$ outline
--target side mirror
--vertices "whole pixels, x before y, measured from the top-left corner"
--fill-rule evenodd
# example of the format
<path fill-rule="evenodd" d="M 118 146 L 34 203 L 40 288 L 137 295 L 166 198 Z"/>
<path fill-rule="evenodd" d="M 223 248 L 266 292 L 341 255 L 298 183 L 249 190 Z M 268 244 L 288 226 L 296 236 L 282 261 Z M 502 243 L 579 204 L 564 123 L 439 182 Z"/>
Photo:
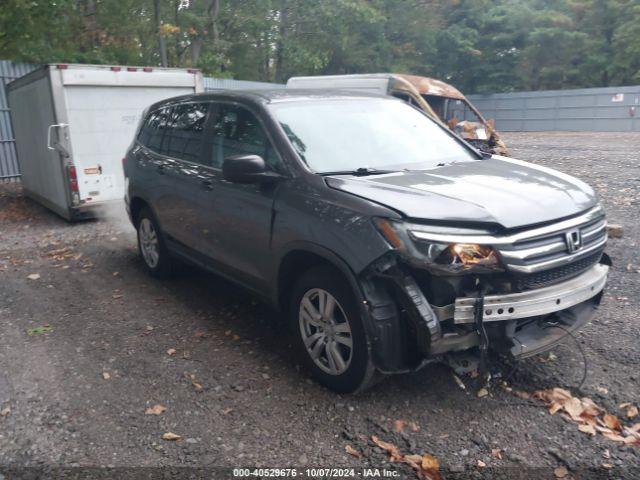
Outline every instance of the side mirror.
<path fill-rule="evenodd" d="M 280 178 L 280 175 L 268 169 L 263 158 L 257 155 L 234 155 L 224 159 L 222 167 L 222 173 L 224 179 L 234 183 L 240 183 L 244 184 L 273 182 Z"/>

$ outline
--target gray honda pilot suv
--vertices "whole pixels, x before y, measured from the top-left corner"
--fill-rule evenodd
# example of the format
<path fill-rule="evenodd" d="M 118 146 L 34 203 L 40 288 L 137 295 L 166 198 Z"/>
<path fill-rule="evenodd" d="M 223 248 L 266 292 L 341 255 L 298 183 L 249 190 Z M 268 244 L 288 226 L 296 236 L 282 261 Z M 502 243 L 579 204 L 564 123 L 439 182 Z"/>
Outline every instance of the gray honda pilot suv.
<path fill-rule="evenodd" d="M 128 213 L 137 230 L 139 247 L 146 268 L 152 276 L 168 276 L 176 259 L 199 265 L 250 289 L 286 315 L 306 363 L 317 381 L 339 392 L 360 391 L 382 374 L 406 372 L 455 352 L 470 350 L 484 358 L 489 351 L 519 359 L 545 351 L 590 320 L 600 302 L 610 263 L 603 251 L 607 240 L 605 216 L 591 188 L 575 178 L 549 169 L 504 157 L 482 154 L 416 109 L 396 99 L 369 94 L 332 91 L 276 90 L 272 91 L 224 91 L 179 97 L 156 103 L 148 109 L 124 161 Z"/>

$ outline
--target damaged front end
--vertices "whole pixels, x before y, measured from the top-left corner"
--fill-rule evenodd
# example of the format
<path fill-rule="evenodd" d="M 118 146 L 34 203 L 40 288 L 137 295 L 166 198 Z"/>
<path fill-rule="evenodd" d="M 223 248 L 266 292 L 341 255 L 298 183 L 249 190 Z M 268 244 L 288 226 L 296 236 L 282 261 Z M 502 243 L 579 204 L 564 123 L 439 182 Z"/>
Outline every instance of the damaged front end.
<path fill-rule="evenodd" d="M 375 224 L 381 234 L 393 248 L 361 273 L 360 280 L 370 320 L 369 332 L 376 365 L 384 372 L 397 372 L 415 369 L 430 360 L 455 352 L 476 349 L 482 357 L 487 349 L 516 358 L 522 358 L 544 352 L 587 323 L 593 316 L 600 302 L 611 262 L 604 252 L 606 241 L 606 223 L 602 210 L 597 207 L 573 219 L 508 235 L 477 229 L 448 228 L 376 219 Z M 579 248 L 571 241 L 580 237 Z"/>
<path fill-rule="evenodd" d="M 508 151 L 506 146 L 495 129 L 493 120 L 483 121 L 485 120 L 474 121 L 466 120 L 460 121 L 455 117 L 447 121 L 447 126 L 459 136 L 480 150 L 489 153 L 499 155 L 508 155 Z"/>

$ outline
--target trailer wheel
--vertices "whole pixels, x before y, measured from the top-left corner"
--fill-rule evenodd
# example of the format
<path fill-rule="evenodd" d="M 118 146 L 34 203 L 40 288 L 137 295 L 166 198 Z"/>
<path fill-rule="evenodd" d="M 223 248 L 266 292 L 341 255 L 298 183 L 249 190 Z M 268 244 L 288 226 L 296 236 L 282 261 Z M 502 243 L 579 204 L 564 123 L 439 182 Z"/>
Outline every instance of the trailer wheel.
<path fill-rule="evenodd" d="M 146 270 L 154 277 L 163 278 L 169 277 L 172 271 L 171 258 L 164 242 L 163 236 L 156 220 L 151 211 L 148 207 L 143 207 L 137 217 L 137 227 L 138 247 Z"/>

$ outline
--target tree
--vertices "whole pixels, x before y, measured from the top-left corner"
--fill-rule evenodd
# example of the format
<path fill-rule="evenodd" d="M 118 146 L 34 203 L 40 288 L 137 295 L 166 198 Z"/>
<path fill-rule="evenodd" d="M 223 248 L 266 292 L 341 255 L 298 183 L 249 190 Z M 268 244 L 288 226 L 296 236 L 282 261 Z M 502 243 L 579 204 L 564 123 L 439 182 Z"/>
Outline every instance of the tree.
<path fill-rule="evenodd" d="M 4 0 L 0 15 L 0 58 L 35 62 L 73 62 L 158 65 L 176 67 L 197 67 L 210 75 L 283 82 L 293 75 L 338 74 L 368 72 L 403 72 L 440 78 L 457 86 L 466 93 L 618 85 L 640 82 L 640 5 L 637 0 L 189 0 Z"/>

